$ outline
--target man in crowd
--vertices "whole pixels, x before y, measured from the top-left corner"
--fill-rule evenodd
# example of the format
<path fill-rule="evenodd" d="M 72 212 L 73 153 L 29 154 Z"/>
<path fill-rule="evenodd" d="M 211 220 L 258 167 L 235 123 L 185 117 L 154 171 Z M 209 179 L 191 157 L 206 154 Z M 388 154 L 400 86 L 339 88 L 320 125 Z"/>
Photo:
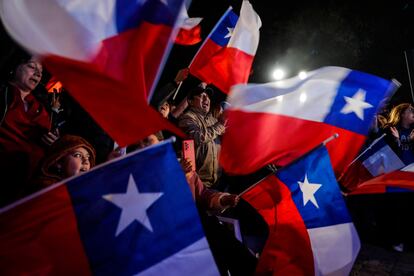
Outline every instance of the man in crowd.
<path fill-rule="evenodd" d="M 205 186 L 210 187 L 214 186 L 217 182 L 218 178 L 218 171 L 219 167 L 218 162 L 219 145 L 216 141 L 218 137 L 225 133 L 225 120 L 223 116 L 219 117 L 219 119 L 214 118 L 210 112 L 210 106 L 212 93 L 213 91 L 209 88 L 205 89 L 201 87 L 197 87 L 190 91 L 187 97 L 189 106 L 189 108 L 179 119 L 179 127 L 192 139 L 194 139 L 196 156 L 196 170 L 202 181 Z"/>

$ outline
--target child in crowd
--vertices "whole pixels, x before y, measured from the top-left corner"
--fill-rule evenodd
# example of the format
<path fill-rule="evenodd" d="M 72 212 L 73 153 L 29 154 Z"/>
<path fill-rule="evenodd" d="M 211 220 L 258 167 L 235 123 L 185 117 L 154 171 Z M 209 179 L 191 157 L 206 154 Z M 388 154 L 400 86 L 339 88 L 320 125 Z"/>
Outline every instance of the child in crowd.
<path fill-rule="evenodd" d="M 65 135 L 58 140 L 50 147 L 43 160 L 38 177 L 33 182 L 30 192 L 36 191 L 51 185 L 64 179 L 90 170 L 95 164 L 95 158 L 96 156 L 94 148 L 85 140 L 79 136 L 69 135 Z"/>

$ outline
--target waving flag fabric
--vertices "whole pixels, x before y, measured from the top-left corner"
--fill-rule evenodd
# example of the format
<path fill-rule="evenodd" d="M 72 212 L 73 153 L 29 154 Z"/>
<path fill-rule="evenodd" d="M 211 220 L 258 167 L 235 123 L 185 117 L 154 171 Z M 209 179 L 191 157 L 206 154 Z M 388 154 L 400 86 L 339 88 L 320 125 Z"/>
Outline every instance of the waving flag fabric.
<path fill-rule="evenodd" d="M 321 147 L 293 164 L 281 170 L 274 175 L 267 178 L 246 192 L 242 197 L 250 203 L 263 216 L 269 227 L 269 235 L 258 264 L 257 275 L 349 275 L 360 248 L 360 242 L 356 231 L 341 194 L 332 169 L 326 147 Z"/>
<path fill-rule="evenodd" d="M 274 163 L 281 166 L 285 165 L 307 152 L 335 133 L 339 133 L 339 138 L 328 144 L 328 148 L 334 169 L 339 175 L 354 158 L 359 151 L 364 142 L 374 115 L 381 100 L 396 89 L 396 85 L 392 82 L 361 72 L 339 67 L 324 67 L 308 73 L 307 79 L 297 77 L 272 83 L 240 85 L 234 87 L 228 99 L 231 106 L 227 111 L 228 119 L 228 126 L 222 141 L 222 149 L 220 157 L 220 162 L 226 172 L 240 174 L 247 174 L 253 172 L 270 163 Z"/>
<path fill-rule="evenodd" d="M 16 205 L 0 210 L 0 275 L 196 275 L 219 275 L 202 229 L 194 203 L 184 175 L 170 143 L 163 143 L 93 170 L 67 182 L 55 185 Z"/>
<path fill-rule="evenodd" d="M 259 29 L 261 26 L 261 21 L 259 17 L 253 9 L 252 5 L 247 1 L 243 1 L 239 19 L 230 7 L 216 25 L 194 58 L 190 66 L 190 73 L 204 82 L 213 84 L 223 92 L 228 94 L 231 86 L 235 84 L 246 83 L 248 79 L 253 60 L 259 43 Z"/>
<path fill-rule="evenodd" d="M 402 161 L 388 145 L 384 139 L 385 135 L 383 135 L 372 143 L 362 154 L 360 154 L 354 162 L 348 166 L 343 174 L 339 179 L 339 183 L 349 192 L 357 191 L 360 184 L 382 174 L 397 170 L 405 166 L 405 165 Z"/>
<path fill-rule="evenodd" d="M 183 6 L 180 16 L 179 21 L 180 19 L 180 29 L 175 40 L 175 43 L 178 44 L 187 46 L 196 44 L 200 42 L 201 42 L 201 28 L 200 23 L 203 19 L 198 17 L 190 18 L 188 15 L 187 9 Z"/>
<path fill-rule="evenodd" d="M 157 77 L 171 46 L 175 23 L 184 0 L 159 0 L 137 1 L 109 0 L 47 0 L 37 1 L 25 0 L 7 1 L 1 0 L 0 5 L 0 15 L 5 27 L 13 38 L 31 52 L 43 56 L 46 67 L 56 78 L 60 80 L 73 96 L 90 114 L 121 146 L 135 142 L 160 129 L 178 130 L 161 118 L 159 114 L 148 107 L 147 100 L 155 86 Z"/>
<path fill-rule="evenodd" d="M 351 194 L 367 194 L 380 193 L 393 192 L 410 191 L 414 191 L 414 162 L 398 170 L 393 171 L 379 176 L 369 180 L 359 185 L 358 189 L 357 189 Z"/>

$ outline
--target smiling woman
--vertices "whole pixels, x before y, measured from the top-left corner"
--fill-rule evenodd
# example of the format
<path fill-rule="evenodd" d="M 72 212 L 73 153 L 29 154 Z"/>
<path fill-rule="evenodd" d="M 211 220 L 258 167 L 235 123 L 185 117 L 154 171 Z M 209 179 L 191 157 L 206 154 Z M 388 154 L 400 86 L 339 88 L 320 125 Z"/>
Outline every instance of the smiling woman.
<path fill-rule="evenodd" d="M 5 184 L 3 180 L 0 189 L 0 206 L 4 205 L 22 196 L 26 185 L 43 155 L 46 146 L 56 140 L 56 135 L 49 133 L 50 121 L 49 115 L 43 105 L 34 96 L 32 92 L 40 82 L 42 75 L 42 66 L 39 61 L 24 54 L 10 74 L 8 83 L 0 85 L 0 174 L 3 179 L 7 179 L 9 183 Z"/>

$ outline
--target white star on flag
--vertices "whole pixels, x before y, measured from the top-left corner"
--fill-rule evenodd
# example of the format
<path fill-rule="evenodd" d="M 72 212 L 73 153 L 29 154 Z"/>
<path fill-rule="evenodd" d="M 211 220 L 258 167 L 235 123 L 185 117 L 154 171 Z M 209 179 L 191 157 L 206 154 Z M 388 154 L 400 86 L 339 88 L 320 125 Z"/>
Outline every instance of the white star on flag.
<path fill-rule="evenodd" d="M 228 38 L 232 36 L 233 34 L 234 28 L 231 28 L 227 27 L 228 32 L 225 36 L 224 38 Z"/>
<path fill-rule="evenodd" d="M 354 112 L 359 119 L 364 120 L 364 109 L 370 108 L 374 107 L 373 106 L 365 101 L 366 93 L 366 91 L 359 89 L 352 98 L 345 96 L 344 97 L 346 104 L 342 109 L 340 112 L 344 114 L 348 114 L 349 113 Z"/>
<path fill-rule="evenodd" d="M 306 174 L 305 177 L 304 182 L 302 182 L 298 181 L 299 187 L 303 194 L 303 203 L 304 207 L 306 205 L 308 201 L 311 201 L 318 209 L 319 207 L 314 195 L 322 185 L 320 184 L 313 183 L 309 183 L 307 176 Z"/>
<path fill-rule="evenodd" d="M 115 205 L 122 209 L 122 211 L 116 232 L 116 236 L 117 236 L 132 223 L 136 220 L 140 222 L 147 229 L 152 232 L 153 230 L 150 222 L 146 212 L 149 207 L 164 194 L 162 193 L 140 193 L 133 177 L 132 174 L 130 174 L 126 193 L 116 194 L 111 194 L 103 195 L 103 198 L 111 202 Z"/>

